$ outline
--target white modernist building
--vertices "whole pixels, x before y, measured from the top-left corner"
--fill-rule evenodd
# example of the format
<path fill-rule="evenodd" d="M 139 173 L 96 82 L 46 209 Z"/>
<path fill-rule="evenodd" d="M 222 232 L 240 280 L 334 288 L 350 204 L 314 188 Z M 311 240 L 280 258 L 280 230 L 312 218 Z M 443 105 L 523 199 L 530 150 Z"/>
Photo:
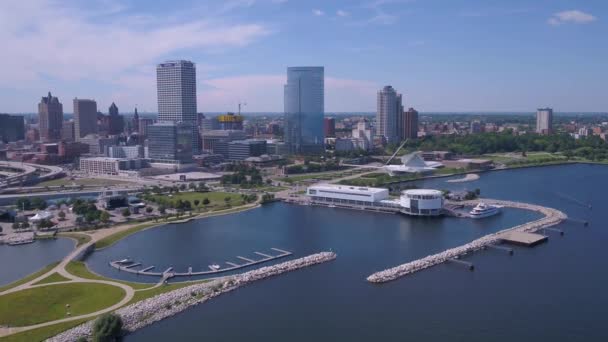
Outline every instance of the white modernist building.
<path fill-rule="evenodd" d="M 443 166 L 443 164 L 439 162 L 431 161 L 426 161 L 421 157 L 419 152 L 414 152 L 401 157 L 402 164 L 398 165 L 385 165 L 384 168 L 391 176 L 395 174 L 408 173 L 424 173 L 433 171 L 435 169 Z"/>
<path fill-rule="evenodd" d="M 367 206 L 373 206 L 378 203 L 389 198 L 389 193 L 388 189 L 364 187 L 359 187 L 343 185 L 324 184 L 310 186 L 307 190 L 307 194 L 313 201 L 362 205 Z"/>
<path fill-rule="evenodd" d="M 411 215 L 426 216 L 437 216 L 443 214 L 443 209 L 444 201 L 442 192 L 438 190 L 426 189 L 411 189 L 403 191 L 400 197 L 400 202 L 403 213 Z"/>
<path fill-rule="evenodd" d="M 389 199 L 389 190 L 382 188 L 361 187 L 330 184 L 320 184 L 311 186 L 307 190 L 307 194 L 311 199 L 313 203 L 361 208 L 361 207 L 394 212 L 399 212 L 410 215 L 421 216 L 437 216 L 443 214 L 443 206 L 444 202 L 442 192 L 437 190 L 425 189 L 406 190 L 402 192 L 400 199 Z"/>

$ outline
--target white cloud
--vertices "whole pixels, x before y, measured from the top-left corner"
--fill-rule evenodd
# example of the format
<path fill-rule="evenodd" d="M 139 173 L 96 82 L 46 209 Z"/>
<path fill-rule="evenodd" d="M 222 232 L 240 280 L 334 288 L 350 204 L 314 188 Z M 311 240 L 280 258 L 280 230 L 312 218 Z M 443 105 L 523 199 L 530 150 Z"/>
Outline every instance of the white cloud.
<path fill-rule="evenodd" d="M 578 10 L 568 10 L 553 14 L 553 16 L 548 19 L 548 23 L 555 26 L 567 23 L 586 24 L 597 20 L 596 17 L 588 13 Z"/>
<path fill-rule="evenodd" d="M 283 87 L 286 81 L 286 76 L 274 74 L 266 75 L 247 75 L 201 80 L 198 95 L 199 110 L 203 111 L 212 112 L 231 110 L 235 110 L 239 101 L 248 102 L 247 111 L 258 112 L 281 112 L 283 107 Z M 376 101 L 376 94 L 379 85 L 370 81 L 346 79 L 333 77 L 325 77 L 325 95 L 326 111 L 364 111 L 373 109 Z"/>
<path fill-rule="evenodd" d="M 336 12 L 337 16 L 342 17 L 346 17 L 350 15 L 350 13 L 346 11 L 342 10 L 339 10 Z"/>
<path fill-rule="evenodd" d="M 313 15 L 318 16 L 323 16 L 325 14 L 324 11 L 323 11 L 319 9 L 313 9 L 312 11 Z"/>
<path fill-rule="evenodd" d="M 153 77 L 155 64 L 165 59 L 181 57 L 188 58 L 187 50 L 202 49 L 208 52 L 216 52 L 248 45 L 273 32 L 265 25 L 257 23 L 236 23 L 227 21 L 221 15 L 205 16 L 192 19 L 171 17 L 172 13 L 164 13 L 158 16 L 147 14 L 132 17 L 112 0 L 87 1 L 84 8 L 69 6 L 64 2 L 49 0 L 1 0 L 0 5 L 0 40 L 3 46 L 2 62 L 11 67 L 4 70 L 0 79 L 0 87 L 20 89 L 30 89 L 41 84 L 52 89 L 53 81 L 67 82 L 72 85 L 91 81 L 113 86 L 117 91 L 123 89 L 125 93 L 142 91 L 130 86 L 139 86 L 144 79 L 153 83 L 145 89 L 156 86 Z M 231 6 L 250 6 L 253 1 L 231 1 Z M 145 100 L 155 102 L 154 91 Z M 225 11 L 228 1 L 217 12 Z M 70 94 L 70 96 L 87 96 L 87 94 Z"/>

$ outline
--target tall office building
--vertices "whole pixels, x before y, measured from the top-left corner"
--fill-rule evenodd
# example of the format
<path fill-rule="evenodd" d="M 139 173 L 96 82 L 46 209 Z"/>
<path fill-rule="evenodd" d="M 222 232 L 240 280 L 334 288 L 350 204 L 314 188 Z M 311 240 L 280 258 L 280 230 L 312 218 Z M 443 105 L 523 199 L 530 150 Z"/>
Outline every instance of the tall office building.
<path fill-rule="evenodd" d="M 181 60 L 179 61 L 169 61 L 157 65 L 157 84 L 158 106 L 158 121 L 186 122 L 197 123 L 196 82 L 196 74 L 194 62 Z"/>
<path fill-rule="evenodd" d="M 49 91 L 48 97 L 42 97 L 41 101 L 38 105 L 39 123 L 39 131 L 41 140 L 46 142 L 49 141 L 53 141 L 61 139 L 61 132 L 63 121 L 63 107 L 57 97 L 53 97 Z"/>
<path fill-rule="evenodd" d="M 193 153 L 192 146 L 192 125 L 185 123 L 161 122 L 148 127 L 148 156 L 152 161 L 157 163 L 180 164 L 192 163 L 192 157 Z"/>
<path fill-rule="evenodd" d="M 549 108 L 538 108 L 536 115 L 536 132 L 539 134 L 543 134 L 545 135 L 554 133 L 552 129 L 553 123 L 553 109 Z"/>
<path fill-rule="evenodd" d="M 324 67 L 287 67 L 287 83 L 284 87 L 285 140 L 290 153 L 300 153 L 304 154 L 321 153 L 324 151 L 324 134 L 323 130 L 324 120 Z"/>
<path fill-rule="evenodd" d="M 74 115 L 74 123 L 75 139 L 78 140 L 84 137 L 89 134 L 96 134 L 98 130 L 97 127 L 97 105 L 94 100 L 86 99 L 79 99 L 75 98 L 73 101 Z"/>
<path fill-rule="evenodd" d="M 402 95 L 397 93 L 392 86 L 388 85 L 377 93 L 377 106 L 376 123 L 377 135 L 382 136 L 390 143 L 395 143 L 399 142 L 403 119 L 403 114 Z"/>
<path fill-rule="evenodd" d="M 122 133 L 124 129 L 124 123 L 123 118 L 119 113 L 118 109 L 114 102 L 113 102 L 109 108 L 109 116 L 108 133 L 112 135 L 116 135 Z"/>
<path fill-rule="evenodd" d="M 0 114 L 0 141 L 5 143 L 9 142 L 13 142 L 25 139 L 25 124 L 23 116 L 18 116 L 6 114 Z"/>
<path fill-rule="evenodd" d="M 327 137 L 335 137 L 335 118 L 324 118 L 324 136 Z"/>
<path fill-rule="evenodd" d="M 63 122 L 62 126 L 61 135 L 61 139 L 67 141 L 74 141 L 75 139 L 75 125 L 73 120 L 69 120 L 71 121 L 67 121 Z"/>
<path fill-rule="evenodd" d="M 192 148 L 195 154 L 199 152 L 199 136 L 197 126 L 198 118 L 197 111 L 196 88 L 196 71 L 194 63 L 190 61 L 180 60 L 176 61 L 168 61 L 157 65 L 157 85 L 158 107 L 158 122 L 188 123 L 192 129 Z"/>
<path fill-rule="evenodd" d="M 416 139 L 418 136 L 418 112 L 413 108 L 409 108 L 408 111 L 403 112 L 402 119 L 402 124 L 401 139 Z"/>

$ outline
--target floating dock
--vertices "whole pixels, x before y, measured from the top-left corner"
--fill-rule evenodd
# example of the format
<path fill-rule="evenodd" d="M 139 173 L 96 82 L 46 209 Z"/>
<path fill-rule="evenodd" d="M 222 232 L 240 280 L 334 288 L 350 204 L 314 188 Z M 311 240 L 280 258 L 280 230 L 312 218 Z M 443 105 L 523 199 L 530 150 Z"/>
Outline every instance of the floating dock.
<path fill-rule="evenodd" d="M 164 272 L 153 272 L 152 270 L 156 266 L 150 266 L 139 270 L 134 268 L 143 264 L 130 261 L 126 262 L 122 262 L 119 260 L 110 262 L 109 264 L 120 271 L 124 271 L 129 273 L 141 275 L 161 277 L 167 279 L 167 278 L 185 276 L 193 276 L 212 275 L 231 271 L 255 265 L 286 257 L 292 255 L 292 253 L 283 249 L 271 248 L 272 250 L 281 253 L 276 255 L 267 254 L 258 252 L 254 252 L 256 255 L 265 256 L 261 259 L 254 260 L 240 256 L 235 257 L 247 262 L 240 264 L 238 264 L 231 262 L 224 262 L 231 267 L 215 269 L 212 268 L 208 271 L 200 271 L 196 272 L 192 270 L 192 267 L 189 267 L 187 272 L 174 272 L 172 267 L 167 268 Z"/>
<path fill-rule="evenodd" d="M 519 245 L 531 247 L 547 241 L 548 237 L 544 235 L 519 231 L 513 231 L 511 232 L 506 232 L 500 236 L 505 243 L 509 243 Z"/>

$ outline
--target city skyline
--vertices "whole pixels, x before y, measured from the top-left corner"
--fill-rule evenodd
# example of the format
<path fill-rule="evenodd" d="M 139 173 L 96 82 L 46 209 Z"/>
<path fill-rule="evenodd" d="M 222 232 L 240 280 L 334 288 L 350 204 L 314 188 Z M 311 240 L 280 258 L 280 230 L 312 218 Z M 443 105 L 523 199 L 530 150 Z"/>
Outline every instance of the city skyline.
<path fill-rule="evenodd" d="M 12 65 L 0 82 L 1 113 L 36 113 L 36 100 L 49 91 L 59 98 L 94 98 L 103 109 L 114 101 L 124 108 L 138 107 L 145 112 L 155 112 L 156 106 L 154 66 L 161 61 L 171 59 L 189 59 L 198 65 L 197 100 L 200 112 L 236 111 L 238 101 L 247 102 L 249 112 L 282 112 L 282 86 L 286 80 L 282 71 L 288 65 L 324 65 L 326 73 L 326 112 L 374 112 L 376 90 L 390 83 L 409 99 L 408 104 L 422 112 L 443 111 L 532 111 L 536 107 L 550 106 L 561 112 L 577 111 L 592 112 L 606 110 L 608 100 L 600 93 L 608 71 L 600 67 L 608 55 L 606 44 L 600 44 L 606 25 L 604 21 L 607 5 L 600 1 L 556 1 L 548 2 L 514 1 L 501 6 L 481 1 L 455 3 L 411 1 L 337 1 L 330 4 L 319 1 L 300 3 L 293 1 L 229 1 L 217 4 L 183 1 L 176 7 L 152 1 L 149 7 L 135 1 L 125 3 L 106 1 L 56 3 L 46 0 L 24 3 L 2 2 L 0 13 L 12 13 L 0 19 L 1 35 L 7 48 L 3 60 Z M 111 53 L 83 58 L 79 50 L 110 49 Z M 24 46 L 38 46 L 49 51 L 43 58 L 34 57 Z M 543 80 L 543 87 L 539 87 L 526 79 Z M 158 40 L 169 42 L 159 48 Z M 60 44 L 68 36 L 70 43 Z M 407 23 L 407 30 L 398 29 Z"/>

